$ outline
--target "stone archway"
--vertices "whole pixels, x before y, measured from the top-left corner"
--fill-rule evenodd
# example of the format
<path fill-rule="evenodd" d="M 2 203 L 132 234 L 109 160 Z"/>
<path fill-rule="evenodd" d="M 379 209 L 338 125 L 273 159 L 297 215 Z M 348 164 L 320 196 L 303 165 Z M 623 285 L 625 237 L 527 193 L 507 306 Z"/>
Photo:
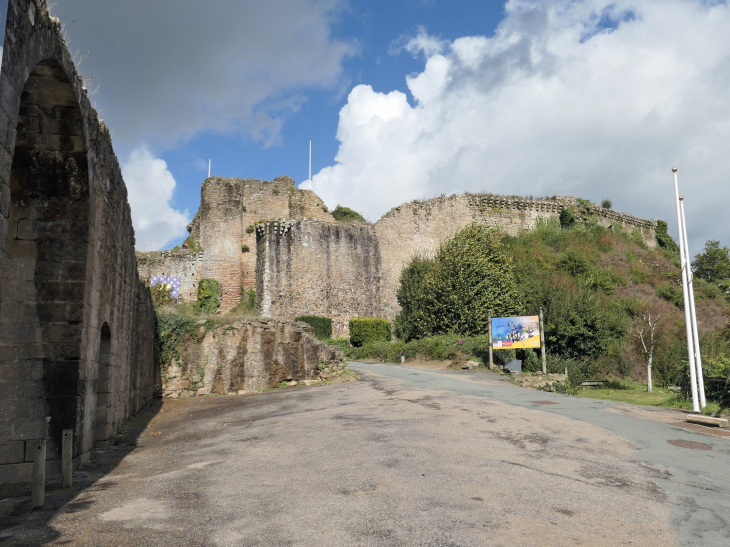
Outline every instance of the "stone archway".
<path fill-rule="evenodd" d="M 10 178 L 10 203 L 7 219 L 7 233 L 4 262 L 0 262 L 1 271 L 0 343 L 9 350 L 0 354 L 0 367 L 15 372 L 13 378 L 22 389 L 14 394 L 1 394 L 23 398 L 14 402 L 13 441 L 49 438 L 49 460 L 59 457 L 61 430 L 74 429 L 79 436 L 84 402 L 84 382 L 81 370 L 83 326 L 89 227 L 89 187 L 87 150 L 81 113 L 74 89 L 62 66 L 53 60 L 42 60 L 34 67 L 26 81 L 21 96 Z"/>

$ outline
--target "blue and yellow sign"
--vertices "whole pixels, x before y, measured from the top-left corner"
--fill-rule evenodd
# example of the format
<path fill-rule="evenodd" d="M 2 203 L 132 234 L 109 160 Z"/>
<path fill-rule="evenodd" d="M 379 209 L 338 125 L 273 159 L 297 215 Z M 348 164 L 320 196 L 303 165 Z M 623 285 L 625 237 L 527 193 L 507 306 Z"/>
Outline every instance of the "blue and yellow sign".
<path fill-rule="evenodd" d="M 520 317 L 492 318 L 492 343 L 493 349 L 513 349 L 540 348 L 539 316 L 524 316 Z"/>

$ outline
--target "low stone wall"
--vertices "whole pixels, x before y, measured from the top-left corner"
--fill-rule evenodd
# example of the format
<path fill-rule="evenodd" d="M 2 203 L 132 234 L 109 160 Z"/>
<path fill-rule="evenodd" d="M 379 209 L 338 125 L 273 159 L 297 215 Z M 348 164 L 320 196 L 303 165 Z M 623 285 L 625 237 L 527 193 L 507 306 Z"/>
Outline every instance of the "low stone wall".
<path fill-rule="evenodd" d="M 283 381 L 313 380 L 332 371 L 342 370 L 342 352 L 338 346 L 328 346 L 314 337 L 309 326 L 304 323 L 293 323 L 275 320 L 238 320 L 207 332 L 199 343 L 192 334 L 186 335 L 182 344 L 179 361 L 173 360 L 163 372 L 163 396 L 170 398 L 258 391 L 262 389 L 277 387 Z M 199 335 L 205 332 L 202 320 Z"/>

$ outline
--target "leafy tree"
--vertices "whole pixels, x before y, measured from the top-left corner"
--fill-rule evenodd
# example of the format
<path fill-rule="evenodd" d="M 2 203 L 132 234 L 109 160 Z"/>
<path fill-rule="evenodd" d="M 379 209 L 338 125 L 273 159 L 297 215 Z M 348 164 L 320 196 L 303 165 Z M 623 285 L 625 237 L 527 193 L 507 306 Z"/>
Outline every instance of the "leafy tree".
<path fill-rule="evenodd" d="M 727 247 L 720 247 L 719 241 L 713 240 L 708 240 L 705 245 L 704 252 L 696 255 L 695 260 L 692 264 L 692 269 L 695 275 L 710 282 L 723 283 L 727 284 L 730 277 L 730 249 Z"/>
<path fill-rule="evenodd" d="M 396 337 L 406 341 L 416 338 L 418 332 L 415 323 L 416 319 L 423 308 L 423 294 L 425 278 L 434 270 L 434 260 L 417 254 L 401 273 L 399 286 L 396 295 L 398 301 L 401 307 L 401 311 L 396 317 L 394 323 Z"/>
<path fill-rule="evenodd" d="M 513 272 L 501 243 L 501 237 L 498 232 L 477 224 L 472 224 L 461 231 L 452 239 L 442 244 L 434 260 L 434 267 L 423 279 L 422 300 L 412 321 L 413 327 L 412 336 L 419 337 L 450 332 L 466 335 L 485 334 L 488 329 L 488 310 L 492 310 L 494 316 L 513 316 L 521 310 Z"/>

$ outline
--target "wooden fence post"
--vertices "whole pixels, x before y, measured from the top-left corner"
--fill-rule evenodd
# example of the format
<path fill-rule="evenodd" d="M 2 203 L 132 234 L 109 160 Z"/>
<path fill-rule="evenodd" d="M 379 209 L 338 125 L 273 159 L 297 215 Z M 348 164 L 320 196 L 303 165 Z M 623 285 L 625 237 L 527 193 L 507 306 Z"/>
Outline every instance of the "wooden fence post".
<path fill-rule="evenodd" d="M 44 504 L 46 461 L 46 440 L 33 442 L 33 448 L 34 458 L 32 472 L 32 508 L 41 508 Z"/>
<path fill-rule="evenodd" d="M 492 370 L 494 365 L 493 362 L 493 352 L 492 329 L 492 314 L 491 309 L 488 312 L 488 327 L 489 349 L 489 355 L 488 370 Z"/>
<path fill-rule="evenodd" d="M 547 374 L 546 365 L 545 337 L 544 333 L 543 310 L 541 306 L 539 309 L 539 322 L 540 336 L 541 352 L 542 370 L 543 374 Z"/>
<path fill-rule="evenodd" d="M 72 487 L 72 472 L 73 464 L 72 466 L 73 448 L 73 429 L 67 429 L 62 431 L 62 487 L 65 489 Z"/>

